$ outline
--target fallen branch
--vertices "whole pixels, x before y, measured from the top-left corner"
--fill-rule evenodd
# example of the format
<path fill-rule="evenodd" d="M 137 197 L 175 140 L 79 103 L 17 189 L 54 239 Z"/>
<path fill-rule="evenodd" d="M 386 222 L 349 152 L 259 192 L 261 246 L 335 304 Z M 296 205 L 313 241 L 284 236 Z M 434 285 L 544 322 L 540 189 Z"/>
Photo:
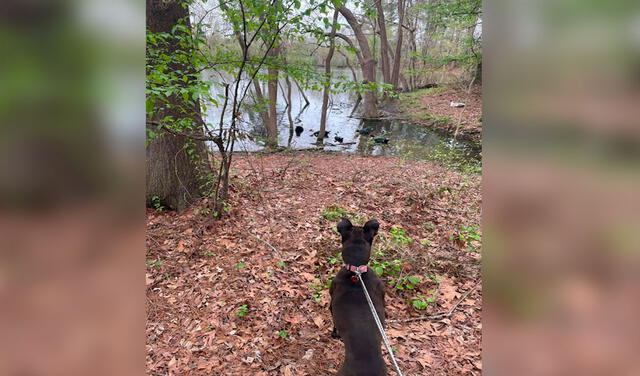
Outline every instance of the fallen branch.
<path fill-rule="evenodd" d="M 469 291 L 467 291 L 449 311 L 445 313 L 441 313 L 434 315 L 428 316 L 424 316 L 413 318 L 401 320 L 387 320 L 387 322 L 391 323 L 410 322 L 414 321 L 431 320 L 437 320 L 445 318 L 449 318 L 457 308 L 470 294 L 470 293 L 474 291 L 481 281 L 477 281 L 474 285 Z"/>

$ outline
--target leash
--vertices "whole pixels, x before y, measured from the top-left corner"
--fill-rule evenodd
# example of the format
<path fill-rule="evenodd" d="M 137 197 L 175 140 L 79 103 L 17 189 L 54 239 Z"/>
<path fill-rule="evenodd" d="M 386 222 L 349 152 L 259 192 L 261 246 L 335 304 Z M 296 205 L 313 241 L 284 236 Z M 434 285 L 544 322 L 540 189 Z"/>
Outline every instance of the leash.
<path fill-rule="evenodd" d="M 386 336 L 383 328 L 377 313 L 364 283 L 361 277 L 362 273 L 358 270 L 354 271 L 357 276 L 362 286 L 368 303 L 384 343 L 387 351 L 390 357 L 396 372 L 399 376 L 403 376 L 395 359 L 393 352 Z"/>

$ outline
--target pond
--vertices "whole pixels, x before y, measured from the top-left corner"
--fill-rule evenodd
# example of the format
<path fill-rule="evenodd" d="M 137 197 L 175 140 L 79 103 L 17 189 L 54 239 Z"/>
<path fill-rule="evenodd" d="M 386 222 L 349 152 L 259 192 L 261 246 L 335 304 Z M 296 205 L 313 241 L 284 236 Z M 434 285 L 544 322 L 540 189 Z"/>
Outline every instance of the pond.
<path fill-rule="evenodd" d="M 368 155 L 382 155 L 424 160 L 443 159 L 461 163 L 465 162 L 480 163 L 480 148 L 463 141 L 454 140 L 423 126 L 403 120 L 392 119 L 376 120 L 365 120 L 350 116 L 356 101 L 356 95 L 352 93 L 333 93 L 330 97 L 327 125 L 328 136 L 323 145 L 324 150 L 347 153 L 356 153 Z M 289 148 L 300 149 L 318 149 L 317 138 L 312 133 L 319 131 L 322 102 L 322 91 L 304 91 L 311 104 L 306 105 L 297 85 L 292 83 L 291 114 L 295 127 L 302 127 L 302 131 L 292 131 L 287 113 L 287 106 L 281 91 L 279 91 L 277 108 L 279 137 L 278 144 Z M 237 142 L 236 150 L 255 151 L 264 148 L 264 143 L 258 140 L 266 139 L 266 129 L 258 112 L 249 106 L 244 109 L 239 127 L 254 140 L 246 138 Z M 208 122 L 215 124 L 219 121 L 220 109 L 212 106 L 207 111 Z M 333 73 L 348 79 L 352 78 L 351 72 L 347 69 L 334 68 Z M 356 131 L 365 129 L 370 131 L 366 136 Z M 281 88 L 285 88 L 286 82 L 282 79 Z M 248 95 L 247 102 L 252 103 L 253 99 Z M 262 91 L 266 93 L 266 86 Z"/>

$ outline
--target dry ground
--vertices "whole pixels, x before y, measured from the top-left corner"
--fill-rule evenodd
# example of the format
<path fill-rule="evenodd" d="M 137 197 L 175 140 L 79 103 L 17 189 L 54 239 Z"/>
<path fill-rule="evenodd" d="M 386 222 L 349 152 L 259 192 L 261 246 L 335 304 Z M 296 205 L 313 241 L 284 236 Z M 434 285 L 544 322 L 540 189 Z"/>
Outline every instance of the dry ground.
<path fill-rule="evenodd" d="M 478 226 L 480 218 L 480 177 L 461 175 L 430 163 L 404 161 L 396 158 L 301 153 L 237 157 L 228 216 L 219 222 L 199 213 L 207 204 L 204 200 L 182 213 L 147 210 L 147 375 L 334 375 L 343 357 L 343 343 L 330 337 L 332 319 L 328 309 L 329 297 L 326 283 L 341 267 L 335 258 L 341 247 L 338 236 L 329 206 L 336 205 L 346 210 L 357 222 L 376 217 L 381 223 L 380 235 L 374 242 L 374 251 L 384 251 L 387 261 L 402 260 L 399 275 L 383 275 L 386 286 L 387 333 L 396 351 L 399 364 L 405 375 L 479 375 L 481 371 L 481 314 L 480 253 L 467 249 L 480 246 L 477 241 L 460 241 L 461 226 Z M 413 276 L 420 280 L 413 290 L 400 290 L 391 285 L 397 278 Z M 411 243 L 394 242 L 390 232 L 392 225 L 402 230 Z M 413 308 L 412 300 L 420 296 L 433 299 L 425 310 Z M 450 316 L 428 318 L 455 308 Z"/>

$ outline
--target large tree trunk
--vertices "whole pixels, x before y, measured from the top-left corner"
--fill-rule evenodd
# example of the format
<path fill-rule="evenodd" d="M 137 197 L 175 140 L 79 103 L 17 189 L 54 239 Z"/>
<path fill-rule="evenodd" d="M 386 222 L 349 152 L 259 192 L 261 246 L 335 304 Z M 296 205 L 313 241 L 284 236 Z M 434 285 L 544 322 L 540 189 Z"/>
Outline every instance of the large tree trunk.
<path fill-rule="evenodd" d="M 390 50 L 387 34 L 386 28 L 386 24 L 383 7 L 382 0 L 376 0 L 375 3 L 377 11 L 377 20 L 379 28 L 381 47 L 380 51 L 381 55 L 381 65 L 384 83 L 391 83 L 391 71 L 389 58 Z"/>
<path fill-rule="evenodd" d="M 391 83 L 394 87 L 394 88 L 398 86 L 400 68 L 401 66 L 401 52 L 403 40 L 403 26 L 405 11 L 405 0 L 398 0 L 398 11 L 399 23 L 397 33 L 397 38 L 393 69 L 391 77 Z"/>
<path fill-rule="evenodd" d="M 360 49 L 359 60 L 363 76 L 363 84 L 376 83 L 376 76 L 374 60 L 369 47 L 366 35 L 363 32 L 361 27 L 353 13 L 343 5 L 338 9 L 341 14 L 349 24 L 355 35 Z M 372 90 L 367 90 L 364 94 L 364 117 L 369 118 L 375 118 L 379 117 L 376 98 L 376 92 Z"/>
<path fill-rule="evenodd" d="M 321 113 L 320 130 L 317 139 L 317 144 L 322 144 L 324 140 L 326 129 L 326 124 L 328 108 L 329 95 L 331 80 L 331 62 L 334 54 L 335 46 L 335 35 L 337 26 L 338 10 L 337 8 L 334 12 L 330 37 L 330 47 L 325 62 L 325 78 L 327 82 L 324 87 Z"/>
<path fill-rule="evenodd" d="M 165 132 L 161 132 L 157 137 L 148 138 L 146 149 L 146 199 L 147 205 L 158 203 L 171 209 L 182 210 L 201 196 L 202 176 L 209 171 L 208 166 L 205 146 L 203 141 L 191 140 L 186 137 Z M 152 32 L 171 32 L 172 27 L 182 20 L 183 24 L 189 27 L 188 10 L 182 6 L 179 1 L 155 0 L 146 0 L 147 28 Z M 147 119 L 147 127 L 156 131 L 155 126 L 159 121 L 167 116 L 172 116 L 177 119 L 185 116 L 177 110 L 156 111 L 151 119 Z M 173 69 L 193 72 L 194 68 L 189 62 L 171 67 Z M 194 110 L 193 117 L 195 124 L 203 125 L 199 106 Z M 182 99 L 178 95 L 170 97 L 170 101 L 174 104 L 180 104 Z M 170 45 L 166 53 L 170 54 L 179 47 Z M 189 154 L 186 150 L 192 150 Z"/>

